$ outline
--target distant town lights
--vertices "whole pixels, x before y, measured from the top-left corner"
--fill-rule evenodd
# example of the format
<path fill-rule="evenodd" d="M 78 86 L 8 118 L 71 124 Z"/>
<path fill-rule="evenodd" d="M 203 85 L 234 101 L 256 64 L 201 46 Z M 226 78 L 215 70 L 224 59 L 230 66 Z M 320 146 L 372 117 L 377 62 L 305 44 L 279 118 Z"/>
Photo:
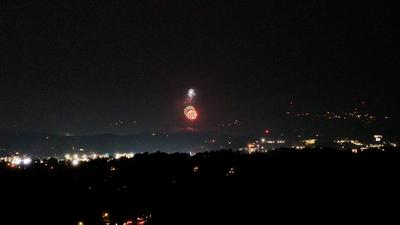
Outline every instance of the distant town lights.
<path fill-rule="evenodd" d="M 19 158 L 15 158 L 12 162 L 12 164 L 19 165 L 20 165 L 22 160 Z"/>
<path fill-rule="evenodd" d="M 381 135 L 374 135 L 374 138 L 376 142 L 378 142 L 382 141 L 383 136 Z"/>
<path fill-rule="evenodd" d="M 24 165 L 28 165 L 31 164 L 32 160 L 31 158 L 24 158 L 22 161 L 22 162 Z"/>
<path fill-rule="evenodd" d="M 78 166 L 79 164 L 79 160 L 75 159 L 73 160 L 72 161 L 72 165 L 74 166 Z"/>
<path fill-rule="evenodd" d="M 318 139 L 307 139 L 302 142 L 305 143 L 305 145 L 309 146 L 310 145 L 315 145 L 317 140 Z"/>

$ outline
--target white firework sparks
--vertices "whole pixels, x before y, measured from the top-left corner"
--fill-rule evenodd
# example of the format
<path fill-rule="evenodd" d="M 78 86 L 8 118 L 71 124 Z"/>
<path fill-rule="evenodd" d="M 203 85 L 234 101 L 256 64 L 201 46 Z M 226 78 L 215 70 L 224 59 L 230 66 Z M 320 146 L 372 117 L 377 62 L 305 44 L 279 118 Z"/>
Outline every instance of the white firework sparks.
<path fill-rule="evenodd" d="M 196 91 L 193 89 L 189 89 L 187 94 L 188 98 L 188 99 L 192 100 L 196 95 Z"/>

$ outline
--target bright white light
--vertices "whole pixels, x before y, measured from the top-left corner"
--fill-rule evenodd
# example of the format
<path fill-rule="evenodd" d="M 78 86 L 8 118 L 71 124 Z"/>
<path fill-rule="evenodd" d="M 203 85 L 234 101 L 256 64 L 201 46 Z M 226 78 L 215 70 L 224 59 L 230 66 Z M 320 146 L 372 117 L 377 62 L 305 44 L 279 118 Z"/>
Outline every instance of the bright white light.
<path fill-rule="evenodd" d="M 79 165 L 79 161 L 75 159 L 76 160 L 72 160 L 72 165 L 74 166 L 78 166 Z"/>
<path fill-rule="evenodd" d="M 72 157 L 68 154 L 66 154 L 65 157 L 66 160 L 70 160 L 71 158 Z"/>
<path fill-rule="evenodd" d="M 381 135 L 374 135 L 375 141 L 378 142 L 382 141 L 383 136 Z"/>
<path fill-rule="evenodd" d="M 189 99 L 193 99 L 196 95 L 196 93 L 194 89 L 189 89 L 187 94 L 189 98 Z"/>
<path fill-rule="evenodd" d="M 16 165 L 20 165 L 22 161 L 19 157 L 17 157 L 13 159 L 11 163 Z"/>
<path fill-rule="evenodd" d="M 29 165 L 32 161 L 32 159 L 30 158 L 24 158 L 22 161 L 23 164 L 25 165 Z"/>
<path fill-rule="evenodd" d="M 99 158 L 109 158 L 109 156 L 110 158 L 109 153 L 107 153 L 105 154 L 99 155 Z"/>

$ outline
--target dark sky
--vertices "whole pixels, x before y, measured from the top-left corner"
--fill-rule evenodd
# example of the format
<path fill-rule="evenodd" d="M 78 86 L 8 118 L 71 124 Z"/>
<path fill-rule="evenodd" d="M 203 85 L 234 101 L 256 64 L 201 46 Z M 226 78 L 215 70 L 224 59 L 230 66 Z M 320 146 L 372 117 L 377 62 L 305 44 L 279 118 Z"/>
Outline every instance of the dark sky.
<path fill-rule="evenodd" d="M 202 129 L 213 129 L 220 124 L 238 119 L 247 125 L 247 129 L 253 128 L 286 126 L 278 120 L 292 101 L 309 111 L 344 110 L 365 100 L 376 113 L 397 115 L 399 98 L 396 94 L 399 80 L 398 23 L 399 8 L 395 1 L 377 1 L 373 4 L 362 1 L 268 1 L 203 1 L 145 0 L 141 1 L 123 0 L 114 1 L 74 0 L 62 1 L 0 0 L 0 129 L 18 129 L 57 133 L 86 133 L 119 132 L 111 123 L 120 120 L 130 123 L 137 120 L 134 128 L 124 128 L 124 132 L 139 132 L 153 130 L 171 130 L 192 126 Z M 201 116 L 195 125 L 188 124 L 183 117 L 182 110 L 186 90 L 193 87 L 198 91 L 197 102 Z"/>

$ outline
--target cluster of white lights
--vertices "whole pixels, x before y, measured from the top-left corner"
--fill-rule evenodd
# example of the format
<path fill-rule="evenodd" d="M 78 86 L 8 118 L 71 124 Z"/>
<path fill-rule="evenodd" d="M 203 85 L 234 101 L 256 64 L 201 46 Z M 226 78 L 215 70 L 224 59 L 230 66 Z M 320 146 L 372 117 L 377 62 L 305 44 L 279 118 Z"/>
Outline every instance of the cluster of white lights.
<path fill-rule="evenodd" d="M 71 162 L 73 166 L 78 166 L 79 164 L 79 160 L 75 159 L 71 161 Z"/>
<path fill-rule="evenodd" d="M 65 154 L 64 157 L 65 161 L 67 161 L 71 162 L 71 165 L 76 166 L 77 166 L 81 163 L 79 162 L 87 162 L 91 160 L 106 158 L 110 158 L 108 154 L 99 154 L 95 153 L 89 154 L 78 154 L 74 153 L 76 154 Z"/>
<path fill-rule="evenodd" d="M 115 153 L 115 159 L 126 158 L 131 159 L 129 158 L 133 158 L 135 154 L 131 152 L 129 153 Z"/>
<path fill-rule="evenodd" d="M 193 98 L 196 94 L 194 89 L 189 89 L 188 92 L 188 96 L 189 98 Z"/>
<path fill-rule="evenodd" d="M 64 156 L 66 161 L 70 161 L 72 166 L 77 166 L 81 163 L 79 162 L 87 162 L 91 159 L 96 159 L 91 157 L 93 156 L 89 156 L 86 154 L 67 154 Z M 97 158 L 97 155 L 96 156 Z"/>
<path fill-rule="evenodd" d="M 32 159 L 29 157 L 12 156 L 10 157 L 2 157 L 1 160 L 2 161 L 10 163 L 12 165 L 17 165 L 15 166 L 24 165 L 30 165 L 32 163 Z"/>

